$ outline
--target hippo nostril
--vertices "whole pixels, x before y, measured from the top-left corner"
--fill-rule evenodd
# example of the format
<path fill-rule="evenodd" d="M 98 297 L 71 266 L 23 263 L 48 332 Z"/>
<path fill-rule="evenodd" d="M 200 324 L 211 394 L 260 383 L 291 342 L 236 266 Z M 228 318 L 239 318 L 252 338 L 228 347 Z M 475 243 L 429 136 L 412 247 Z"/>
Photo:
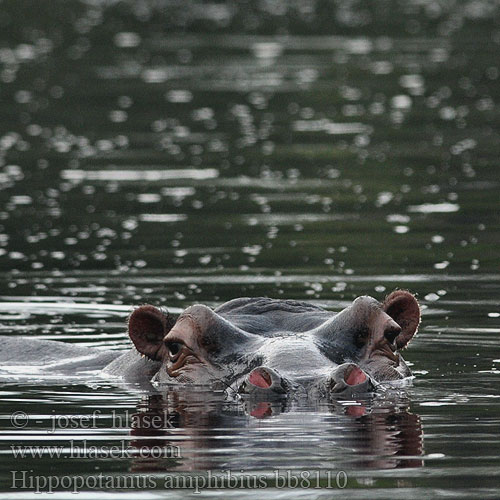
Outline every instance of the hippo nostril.
<path fill-rule="evenodd" d="M 260 388 L 267 389 L 272 386 L 272 379 L 269 373 L 263 368 L 258 367 L 254 369 L 250 374 L 247 380 L 253 385 Z"/>
<path fill-rule="evenodd" d="M 252 395 L 255 397 L 273 397 L 285 395 L 292 389 L 291 383 L 271 368 L 260 366 L 255 368 L 248 374 L 240 385 L 238 391 L 241 394 L 247 394 Z"/>
<path fill-rule="evenodd" d="M 346 369 L 344 373 L 344 380 L 347 384 L 352 386 L 360 384 L 366 381 L 367 377 L 363 371 L 355 365 L 352 365 Z"/>

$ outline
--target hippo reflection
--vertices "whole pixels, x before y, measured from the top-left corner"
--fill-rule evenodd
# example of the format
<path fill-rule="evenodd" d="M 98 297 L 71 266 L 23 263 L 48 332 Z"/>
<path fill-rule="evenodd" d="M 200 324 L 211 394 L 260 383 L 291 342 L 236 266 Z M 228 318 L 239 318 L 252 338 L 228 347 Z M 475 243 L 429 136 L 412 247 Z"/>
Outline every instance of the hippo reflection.
<path fill-rule="evenodd" d="M 230 462 L 232 470 L 251 469 L 257 466 L 272 469 L 278 466 L 282 468 L 293 467 L 298 452 L 308 457 L 309 468 L 324 467 L 326 462 L 350 469 L 382 469 L 416 467 L 422 466 L 423 445 L 424 437 L 420 417 L 410 411 L 408 399 L 400 395 L 374 395 L 354 401 L 315 402 L 311 405 L 277 400 L 268 402 L 245 400 L 244 405 L 228 402 L 214 396 L 213 392 L 199 388 L 188 391 L 173 387 L 166 392 L 143 397 L 132 420 L 132 446 L 141 450 L 141 456 L 133 460 L 132 470 L 136 472 L 214 470 L 227 468 Z M 322 435 L 320 448 L 312 437 Z M 272 444 L 262 437 L 269 436 L 270 431 L 273 437 Z M 175 451 L 175 446 L 181 450 L 180 457 Z M 278 423 L 272 418 L 279 416 Z"/>
<path fill-rule="evenodd" d="M 348 307 L 337 314 L 304 302 L 263 298 L 241 298 L 232 300 L 213 310 L 203 305 L 194 305 L 185 310 L 175 321 L 170 315 L 151 305 L 140 306 L 130 315 L 128 327 L 130 337 L 139 353 L 153 361 L 152 381 L 158 383 L 204 384 L 216 389 L 231 387 L 233 392 L 267 398 L 305 390 L 322 396 L 358 392 L 370 392 L 380 383 L 398 380 L 411 376 L 411 371 L 397 350 L 405 348 L 416 332 L 420 319 L 420 309 L 415 297 L 407 291 L 398 290 L 388 295 L 383 304 L 368 296 L 359 297 Z M 107 369 L 118 373 L 123 367 L 125 359 L 120 358 Z"/>

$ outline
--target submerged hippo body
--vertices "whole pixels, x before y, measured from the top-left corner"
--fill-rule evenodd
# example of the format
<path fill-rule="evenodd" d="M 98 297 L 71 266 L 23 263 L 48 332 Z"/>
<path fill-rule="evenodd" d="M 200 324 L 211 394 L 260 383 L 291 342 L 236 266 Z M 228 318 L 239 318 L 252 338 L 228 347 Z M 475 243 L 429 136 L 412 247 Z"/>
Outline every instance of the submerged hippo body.
<path fill-rule="evenodd" d="M 151 380 L 158 383 L 206 384 L 216 388 L 230 388 L 229 393 L 248 394 L 267 397 L 307 389 L 322 395 L 338 394 L 348 392 L 369 392 L 379 383 L 399 380 L 411 376 L 411 371 L 397 351 L 405 347 L 416 332 L 420 319 L 420 309 L 414 296 L 406 291 L 394 291 L 381 303 L 369 296 L 358 297 L 349 307 L 337 314 L 304 302 L 263 298 L 242 298 L 232 300 L 213 310 L 203 305 L 194 305 L 185 310 L 176 320 L 158 308 L 148 305 L 137 308 L 129 317 L 129 335 L 138 351 L 159 367 Z"/>

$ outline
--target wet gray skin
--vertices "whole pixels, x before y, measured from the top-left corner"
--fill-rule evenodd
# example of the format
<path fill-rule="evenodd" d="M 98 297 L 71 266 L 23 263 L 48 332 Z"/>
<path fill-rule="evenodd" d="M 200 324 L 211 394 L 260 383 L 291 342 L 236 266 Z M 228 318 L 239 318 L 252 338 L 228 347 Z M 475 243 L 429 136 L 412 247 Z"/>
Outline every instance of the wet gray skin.
<path fill-rule="evenodd" d="M 176 321 L 160 309 L 149 305 L 138 307 L 129 317 L 129 335 L 138 351 L 154 362 L 158 369 L 151 381 L 161 384 L 203 384 L 218 389 L 228 389 L 228 394 L 243 394 L 265 399 L 303 391 L 321 396 L 370 392 L 380 383 L 398 380 L 411 376 L 411 372 L 398 351 L 405 348 L 416 332 L 420 319 L 420 309 L 414 296 L 406 291 L 394 291 L 381 303 L 369 296 L 358 297 L 349 307 L 337 314 L 307 303 L 263 298 L 241 298 L 230 301 L 213 310 L 203 305 L 194 305 L 185 310 Z"/>

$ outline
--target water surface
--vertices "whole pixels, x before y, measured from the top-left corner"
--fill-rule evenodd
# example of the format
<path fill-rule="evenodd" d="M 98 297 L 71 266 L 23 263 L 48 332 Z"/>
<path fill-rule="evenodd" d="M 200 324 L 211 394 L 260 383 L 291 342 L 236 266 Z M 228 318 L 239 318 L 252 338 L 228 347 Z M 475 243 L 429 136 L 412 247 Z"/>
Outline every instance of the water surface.
<path fill-rule="evenodd" d="M 208 472 L 250 481 L 245 489 L 226 486 L 225 496 L 242 498 L 422 497 L 495 498 L 499 485 L 500 364 L 499 173 L 499 5 L 493 0 L 455 2 L 277 2 L 56 2 L 2 1 L 0 9 L 0 334 L 73 342 L 101 349 L 127 349 L 126 319 L 135 304 L 165 305 L 176 314 L 195 302 L 214 306 L 237 296 L 264 296 L 308 300 L 337 312 L 363 293 L 381 299 L 396 287 L 416 292 L 424 312 L 420 331 L 405 354 L 416 376 L 412 386 L 357 402 L 248 406 L 224 401 L 222 395 L 200 390 L 148 394 L 95 376 L 63 380 L 0 368 L 1 434 L 0 477 L 4 498 L 38 498 L 34 482 L 12 490 L 12 471 L 26 471 L 26 477 L 107 477 L 115 487 L 105 495 L 87 481 L 78 498 L 127 496 L 143 499 L 192 495 L 195 488 L 170 490 L 171 482 L 182 476 L 206 480 Z M 120 457 L 92 457 L 88 448 L 81 458 L 54 458 L 44 449 L 40 456 L 13 459 L 12 446 L 57 445 L 65 456 L 85 441 L 88 447 L 123 447 Z M 168 456 L 139 455 L 141 448 L 164 447 Z M 15 427 L 11 418 L 14 411 L 27 414 L 26 426 Z M 160 428 L 150 429 L 144 421 L 149 414 L 163 418 Z M 202 495 L 220 497 L 221 490 L 204 488 Z M 301 488 L 305 472 L 314 490 Z M 70 428 L 69 416 L 80 418 L 78 428 Z M 267 489 L 252 487 L 252 480 L 262 480 Z M 68 498 L 63 488 L 52 498 Z"/>

